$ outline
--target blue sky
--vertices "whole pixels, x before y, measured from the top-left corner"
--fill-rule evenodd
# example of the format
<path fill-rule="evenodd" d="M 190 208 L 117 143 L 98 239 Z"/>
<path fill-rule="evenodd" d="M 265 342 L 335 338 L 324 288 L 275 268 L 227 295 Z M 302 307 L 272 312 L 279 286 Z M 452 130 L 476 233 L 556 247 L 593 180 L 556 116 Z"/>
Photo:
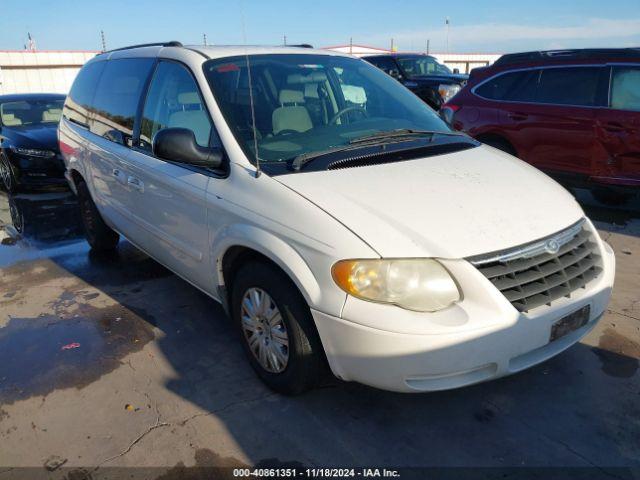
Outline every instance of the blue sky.
<path fill-rule="evenodd" d="M 354 43 L 388 47 L 392 37 L 400 50 L 424 50 L 428 38 L 433 52 L 444 52 L 446 48 L 445 17 L 450 17 L 449 52 L 502 52 L 535 49 L 600 46 L 640 46 L 640 0 L 575 0 L 571 2 L 559 0 L 459 0 L 455 2 L 418 0 L 363 1 L 359 0 L 225 0 L 110 0 L 102 2 L 66 0 L 1 0 L 0 49 L 22 49 L 29 31 L 33 35 L 38 49 L 100 49 L 100 30 L 104 30 L 108 49 L 138 43 L 176 39 L 186 44 L 202 43 L 202 35 L 206 33 L 209 43 L 230 44 L 243 43 L 243 11 L 247 44 L 280 44 L 285 33 L 289 43 L 311 43 L 315 46 L 348 44 L 351 36 Z"/>

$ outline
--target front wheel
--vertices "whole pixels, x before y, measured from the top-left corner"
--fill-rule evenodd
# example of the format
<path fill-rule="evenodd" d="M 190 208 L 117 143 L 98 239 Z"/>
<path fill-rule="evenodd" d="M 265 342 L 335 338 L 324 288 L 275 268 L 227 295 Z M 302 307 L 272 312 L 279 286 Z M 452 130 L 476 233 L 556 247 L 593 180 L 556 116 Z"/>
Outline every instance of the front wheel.
<path fill-rule="evenodd" d="M 17 189 L 17 184 L 13 170 L 10 164 L 4 155 L 0 154 L 0 180 L 1 180 L 3 189 L 9 194 L 16 193 Z"/>
<path fill-rule="evenodd" d="M 78 200 L 80 209 L 80 213 L 84 229 L 86 238 L 93 251 L 110 251 L 115 249 L 119 240 L 119 234 L 110 228 L 104 221 L 91 197 L 88 187 L 84 181 L 80 181 L 77 186 Z"/>
<path fill-rule="evenodd" d="M 253 368 L 265 384 L 275 391 L 290 395 L 299 394 L 315 386 L 320 379 L 324 369 L 324 359 L 321 343 L 314 324 L 309 307 L 295 285 L 282 271 L 266 263 L 252 262 L 241 267 L 234 279 L 232 289 L 232 312 L 233 318 L 239 329 L 243 347 Z"/>

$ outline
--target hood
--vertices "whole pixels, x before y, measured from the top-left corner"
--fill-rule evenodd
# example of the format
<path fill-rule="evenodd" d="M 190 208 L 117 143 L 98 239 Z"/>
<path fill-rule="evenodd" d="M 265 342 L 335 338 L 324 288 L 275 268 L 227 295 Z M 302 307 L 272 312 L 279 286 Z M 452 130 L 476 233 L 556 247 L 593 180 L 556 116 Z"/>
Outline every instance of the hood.
<path fill-rule="evenodd" d="M 50 124 L 30 125 L 15 127 L 3 127 L 3 136 L 8 137 L 15 146 L 34 148 L 38 148 L 50 150 L 57 152 L 59 151 L 57 135 L 57 129 L 58 125 L 55 122 Z"/>
<path fill-rule="evenodd" d="M 421 257 L 462 258 L 518 246 L 557 232 L 579 220 L 584 214 L 571 195 L 553 180 L 524 162 L 490 147 L 482 146 L 455 153 L 387 164 L 346 169 L 283 175 L 274 178 L 320 207 L 360 237 L 383 257 Z"/>

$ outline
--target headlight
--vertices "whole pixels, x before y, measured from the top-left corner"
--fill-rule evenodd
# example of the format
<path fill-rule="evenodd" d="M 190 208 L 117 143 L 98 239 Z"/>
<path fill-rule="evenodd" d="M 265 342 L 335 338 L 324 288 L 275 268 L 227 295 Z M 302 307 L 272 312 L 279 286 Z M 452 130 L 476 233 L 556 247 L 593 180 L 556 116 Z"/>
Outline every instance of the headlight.
<path fill-rule="evenodd" d="M 12 147 L 12 151 L 20 155 L 36 157 L 51 158 L 55 156 L 55 152 L 48 150 L 37 149 L 29 148 L 16 147 Z"/>
<path fill-rule="evenodd" d="M 456 84 L 441 84 L 438 88 L 439 93 L 441 96 L 444 102 L 446 102 L 458 93 L 461 89 L 460 85 Z"/>
<path fill-rule="evenodd" d="M 337 285 L 347 293 L 362 299 L 376 302 L 392 304 L 410 310 L 428 312 L 432 312 L 443 309 L 460 300 L 461 295 L 457 285 L 447 270 L 438 261 L 431 259 L 394 259 L 390 260 L 345 260 L 337 262 L 332 269 L 332 276 Z"/>

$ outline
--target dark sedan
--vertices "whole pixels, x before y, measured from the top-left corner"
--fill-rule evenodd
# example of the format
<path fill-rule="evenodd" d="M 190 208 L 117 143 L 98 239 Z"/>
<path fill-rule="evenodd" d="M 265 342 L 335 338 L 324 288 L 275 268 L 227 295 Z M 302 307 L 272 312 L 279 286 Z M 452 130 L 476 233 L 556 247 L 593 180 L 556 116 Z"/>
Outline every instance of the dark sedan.
<path fill-rule="evenodd" d="M 6 191 L 13 192 L 18 190 L 57 186 L 64 188 L 66 184 L 64 173 L 65 167 L 59 151 L 57 136 L 57 127 L 61 114 L 65 96 L 60 94 L 16 94 L 0 96 L 0 178 Z"/>

